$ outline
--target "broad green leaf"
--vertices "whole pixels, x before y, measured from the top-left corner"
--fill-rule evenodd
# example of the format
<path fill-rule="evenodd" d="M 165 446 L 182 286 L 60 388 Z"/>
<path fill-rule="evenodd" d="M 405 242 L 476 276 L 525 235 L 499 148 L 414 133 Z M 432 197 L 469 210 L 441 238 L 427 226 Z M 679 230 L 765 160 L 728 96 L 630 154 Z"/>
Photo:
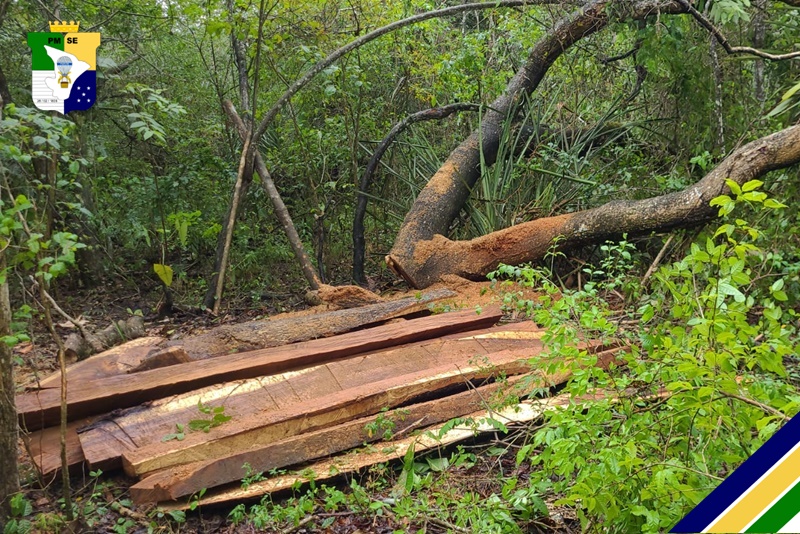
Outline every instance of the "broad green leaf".
<path fill-rule="evenodd" d="M 742 185 L 742 191 L 745 192 L 752 191 L 761 187 L 765 182 L 755 179 L 749 181 Z"/>
<path fill-rule="evenodd" d="M 171 286 L 173 279 L 173 270 L 170 266 L 161 264 L 154 264 L 154 270 L 161 280 L 167 287 Z"/>

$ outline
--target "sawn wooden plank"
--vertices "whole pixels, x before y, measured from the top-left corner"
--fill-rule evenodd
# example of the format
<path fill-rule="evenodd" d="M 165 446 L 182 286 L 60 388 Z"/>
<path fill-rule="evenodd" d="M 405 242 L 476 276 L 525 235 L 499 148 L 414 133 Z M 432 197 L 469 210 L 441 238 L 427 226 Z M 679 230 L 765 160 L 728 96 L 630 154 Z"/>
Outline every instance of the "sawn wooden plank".
<path fill-rule="evenodd" d="M 133 501 L 138 504 L 171 500 L 230 482 L 241 480 L 246 474 L 242 467 L 247 464 L 252 473 L 259 473 L 307 462 L 365 444 L 382 440 L 384 429 L 391 430 L 394 439 L 413 430 L 465 415 L 496 401 L 495 395 L 500 392 L 504 395 L 517 395 L 521 393 L 513 387 L 522 376 L 515 376 L 504 382 L 496 382 L 453 395 L 351 421 L 332 427 L 291 437 L 265 446 L 238 452 L 224 458 L 197 462 L 152 474 L 129 488 Z M 370 425 L 378 430 L 370 430 Z"/>
<path fill-rule="evenodd" d="M 458 311 L 374 327 L 370 329 L 284 346 L 175 365 L 162 369 L 156 369 L 125 376 L 113 376 L 86 384 L 74 384 L 68 390 L 68 415 L 71 420 L 107 412 L 111 408 L 118 409 L 208 386 L 218 382 L 251 378 L 322 363 L 334 359 L 401 344 L 489 326 L 497 322 L 502 315 L 497 307 L 478 314 L 473 310 Z M 20 424 L 24 429 L 35 430 L 57 424 L 59 420 L 60 396 L 57 388 L 18 394 L 16 401 Z"/>
<path fill-rule="evenodd" d="M 124 411 L 81 430 L 80 439 L 86 459 L 92 468 L 107 471 L 120 468 L 121 453 L 161 441 L 162 437 L 175 432 L 177 424 L 185 425 L 201 415 L 197 407 L 199 402 L 212 407 L 225 407 L 225 413 L 238 420 L 252 413 L 282 410 L 291 405 L 308 401 L 313 398 L 394 376 L 408 373 L 450 362 L 463 364 L 481 355 L 507 349 L 524 349 L 541 347 L 538 339 L 545 333 L 530 321 L 464 333 L 364 354 L 359 356 L 293 372 L 219 384 L 150 403 Z"/>
<path fill-rule="evenodd" d="M 140 448 L 123 454 L 123 466 L 127 474 L 141 476 L 150 472 L 202 460 L 224 457 L 247 448 L 262 447 L 285 437 L 296 435 L 309 430 L 322 428 L 379 412 L 383 407 L 394 407 L 410 401 L 416 397 L 472 380 L 483 378 L 502 372 L 508 374 L 522 373 L 530 368 L 523 360 L 533 355 L 530 351 L 503 351 L 484 356 L 480 364 L 451 363 L 433 368 L 392 377 L 293 404 L 283 409 L 250 415 L 212 429 L 207 433 L 189 433 L 183 441 L 169 441 Z"/>

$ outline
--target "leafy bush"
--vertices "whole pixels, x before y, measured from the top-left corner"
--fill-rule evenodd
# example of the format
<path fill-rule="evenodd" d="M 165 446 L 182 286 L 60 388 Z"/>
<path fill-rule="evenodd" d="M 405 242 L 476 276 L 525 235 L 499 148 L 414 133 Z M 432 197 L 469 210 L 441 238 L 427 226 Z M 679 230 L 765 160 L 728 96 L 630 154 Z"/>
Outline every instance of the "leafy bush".
<path fill-rule="evenodd" d="M 731 216 L 747 206 L 759 217 L 785 207 L 759 190 L 762 183 L 754 179 L 741 187 L 729 181 L 732 196 L 720 196 L 711 203 L 719 208 L 724 223 L 712 234 L 699 238 L 683 259 L 659 269 L 650 288 L 631 288 L 643 292 L 637 310 L 613 311 L 602 297 L 621 283 L 622 274 L 611 275 L 578 291 L 559 291 L 546 269 L 502 267 L 492 277 L 509 276 L 528 286 L 539 285 L 545 294 L 537 301 L 523 301 L 513 294 L 505 296 L 507 303 L 530 313 L 548 332 L 543 340 L 550 353 L 533 366 L 551 372 L 568 367 L 573 375 L 564 390 L 576 399 L 589 394 L 603 396 L 605 400 L 577 403 L 548 415 L 544 427 L 535 432 L 517 455 L 517 462 L 534 466 L 527 492 L 532 496 L 555 493 L 559 498 L 556 504 L 574 508 L 585 530 L 605 530 L 614 532 L 659 531 L 670 528 L 759 447 L 800 407 L 800 397 L 786 365 L 797 366 L 796 312 L 788 304 L 785 273 L 765 271 L 771 254 L 764 249 L 769 237 L 744 220 Z M 624 339 L 631 346 L 618 365 L 605 370 L 594 367 L 596 357 L 576 348 L 576 339 Z M 620 257 L 603 262 L 603 271 L 629 262 L 628 246 L 618 245 L 606 249 Z M 622 285 L 628 289 L 635 282 L 628 277 Z"/>

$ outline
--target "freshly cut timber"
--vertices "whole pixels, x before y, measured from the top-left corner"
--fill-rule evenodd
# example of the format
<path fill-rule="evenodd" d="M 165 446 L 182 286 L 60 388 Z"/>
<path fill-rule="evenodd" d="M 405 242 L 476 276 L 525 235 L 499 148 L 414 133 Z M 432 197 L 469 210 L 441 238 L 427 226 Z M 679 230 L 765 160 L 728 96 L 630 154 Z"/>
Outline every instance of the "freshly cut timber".
<path fill-rule="evenodd" d="M 199 418 L 198 404 L 202 403 L 213 408 L 224 407 L 225 414 L 232 416 L 238 425 L 241 418 L 257 413 L 286 410 L 290 406 L 303 403 L 318 397 L 384 379 L 452 362 L 464 364 L 480 355 L 503 350 L 539 350 L 541 346 L 538 340 L 544 332 L 532 322 L 528 321 L 449 336 L 362 355 L 349 360 L 337 361 L 303 370 L 220 384 L 153 402 L 146 406 L 132 408 L 80 430 L 80 440 L 88 463 L 94 469 L 110 470 L 119 468 L 122 453 L 159 442 L 165 436 L 175 433 L 177 424 L 186 426 L 188 422 Z"/>
<path fill-rule="evenodd" d="M 423 293 L 419 298 L 410 297 L 352 309 L 324 312 L 306 316 L 259 320 L 233 325 L 225 325 L 211 329 L 207 332 L 177 340 L 169 340 L 157 336 L 135 339 L 69 366 L 67 374 L 71 384 L 83 383 L 105 377 L 138 372 L 180 363 L 233 353 L 273 347 L 340 334 L 348 331 L 425 311 L 432 302 L 457 296 L 456 292 L 445 288 Z M 37 382 L 35 389 L 60 388 L 60 373 L 57 372 Z"/>
<path fill-rule="evenodd" d="M 74 384 L 68 391 L 68 415 L 71 420 L 108 412 L 109 406 L 118 409 L 208 386 L 218 382 L 257 377 L 318 364 L 335 359 L 402 344 L 489 326 L 497 322 L 503 314 L 495 308 L 478 314 L 473 310 L 458 311 L 395 323 L 333 337 L 205 360 L 195 361 L 123 376 L 114 376 L 84 384 Z M 37 430 L 59 423 L 60 397 L 58 389 L 47 389 L 17 395 L 16 402 L 21 426 L 29 430 Z"/>
<path fill-rule="evenodd" d="M 254 474 L 303 463 L 383 439 L 383 434 L 386 430 L 395 438 L 414 430 L 471 413 L 496 400 L 498 392 L 505 396 L 518 396 L 522 391 L 514 386 L 524 375 L 512 377 L 506 382 L 496 382 L 450 396 L 393 410 L 379 415 L 358 419 L 332 427 L 291 437 L 259 448 L 245 450 L 220 459 L 201 461 L 152 474 L 130 488 L 132 500 L 138 504 L 171 500 L 242 479 L 246 474 L 242 469 L 246 463 Z"/>
<path fill-rule="evenodd" d="M 142 503 L 172 500 L 241 479 L 246 474 L 242 468 L 247 463 L 251 472 L 258 473 L 303 463 L 379 440 L 386 421 L 395 431 L 394 436 L 465 415 L 497 403 L 499 399 L 523 396 L 532 390 L 566 381 L 572 373 L 564 371 L 555 375 L 537 376 L 526 375 L 514 376 L 503 382 L 496 382 L 460 393 L 394 410 L 381 415 L 363 418 L 281 440 L 262 447 L 249 448 L 222 458 L 199 461 L 170 469 L 165 469 L 148 476 L 130 488 L 134 502 Z M 599 352 L 596 365 L 605 369 L 616 360 L 616 354 L 621 348 Z"/>
<path fill-rule="evenodd" d="M 36 468 L 43 477 L 56 476 L 62 468 L 60 452 L 60 426 L 54 426 L 46 429 L 22 435 L 25 446 Z M 68 468 L 71 474 L 77 474 L 85 459 L 77 433 L 77 429 L 93 422 L 95 418 L 88 418 L 72 422 L 67 425 L 66 436 L 66 451 Z"/>
<path fill-rule="evenodd" d="M 530 422 L 538 419 L 547 411 L 576 402 L 567 394 L 539 400 L 525 401 L 511 406 L 499 411 L 484 410 L 469 414 L 464 418 L 475 423 L 465 424 L 444 431 L 443 425 L 427 428 L 420 434 L 383 443 L 379 450 L 372 449 L 353 455 L 349 454 L 319 461 L 304 468 L 301 474 L 295 473 L 271 477 L 266 480 L 255 482 L 244 488 L 239 485 L 222 487 L 208 492 L 197 501 L 201 506 L 206 506 L 257 498 L 263 495 L 289 489 L 296 485 L 311 481 L 320 482 L 365 468 L 371 465 L 388 462 L 404 457 L 411 447 L 418 453 L 456 443 L 470 438 L 482 432 L 497 431 L 497 427 L 489 423 L 489 419 L 499 421 L 506 425 Z M 163 502 L 159 505 L 165 509 L 186 509 L 189 505 L 187 500 L 176 502 Z"/>
<path fill-rule="evenodd" d="M 67 371 L 68 380 L 70 384 L 85 384 L 100 379 L 125 373 L 146 361 L 157 345 L 166 341 L 164 337 L 153 336 L 138 338 L 112 348 L 91 357 L 68 366 Z M 38 381 L 33 387 L 39 389 L 60 388 L 61 378 L 60 372 L 56 372 Z"/>
<path fill-rule="evenodd" d="M 123 453 L 123 466 L 127 474 L 141 476 L 147 473 L 196 461 L 225 457 L 236 451 L 254 447 L 262 447 L 281 439 L 379 412 L 382 408 L 399 406 L 420 396 L 498 374 L 519 374 L 529 369 L 526 359 L 536 354 L 530 348 L 516 351 L 509 350 L 480 356 L 479 361 L 471 364 L 464 360 L 404 374 L 394 374 L 389 377 L 325 395 L 316 396 L 306 402 L 296 403 L 281 409 L 252 414 L 211 429 L 208 433 L 198 432 L 187 434 L 183 440 L 162 442 Z M 351 372 L 358 372 L 355 367 Z"/>

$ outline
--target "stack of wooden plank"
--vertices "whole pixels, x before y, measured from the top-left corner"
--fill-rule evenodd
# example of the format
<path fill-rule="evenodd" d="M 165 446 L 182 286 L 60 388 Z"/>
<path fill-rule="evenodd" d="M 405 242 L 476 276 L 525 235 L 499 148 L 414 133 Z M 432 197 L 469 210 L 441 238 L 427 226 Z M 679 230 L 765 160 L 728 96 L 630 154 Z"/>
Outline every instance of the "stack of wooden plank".
<path fill-rule="evenodd" d="M 400 321 L 311 341 L 191 361 L 170 361 L 170 366 L 122 374 L 88 372 L 85 365 L 68 387 L 68 449 L 71 466 L 108 471 L 121 468 L 140 481 L 131 487 L 131 498 L 138 503 L 174 501 L 204 490 L 234 484 L 251 472 L 261 472 L 309 462 L 381 439 L 386 429 L 396 437 L 483 409 L 493 396 L 520 381 L 519 377 L 531 369 L 527 361 L 542 352 L 542 331 L 531 322 L 495 326 L 502 316 L 498 308 L 481 311 L 465 310 Z M 27 439 L 35 463 L 43 473 L 54 473 L 59 467 L 58 428 L 61 392 L 51 386 L 17 396 L 20 425 L 29 432 Z M 599 366 L 612 362 L 615 350 L 589 343 L 591 349 L 597 351 Z M 535 377 L 539 387 L 565 381 L 566 376 Z"/>

